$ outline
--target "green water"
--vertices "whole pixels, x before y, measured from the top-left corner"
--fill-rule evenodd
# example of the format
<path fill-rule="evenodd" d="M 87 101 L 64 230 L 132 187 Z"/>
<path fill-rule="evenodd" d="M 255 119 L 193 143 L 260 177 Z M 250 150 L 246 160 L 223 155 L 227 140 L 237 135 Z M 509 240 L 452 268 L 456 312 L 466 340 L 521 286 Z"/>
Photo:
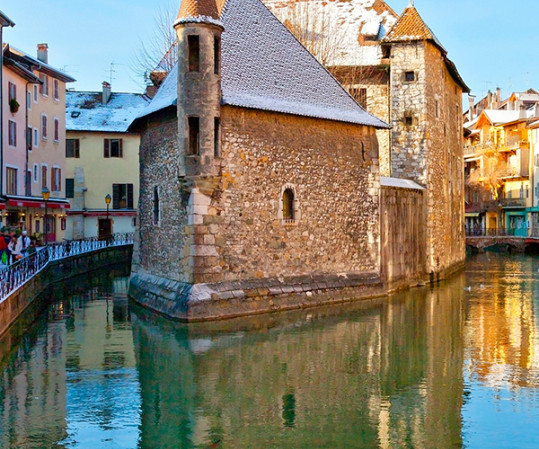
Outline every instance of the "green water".
<path fill-rule="evenodd" d="M 15 329 L 0 342 L 0 448 L 291 448 L 474 448 L 539 448 L 539 337 L 537 333 L 539 298 L 539 259 L 525 256 L 483 255 L 470 259 L 466 272 L 435 288 L 427 287 L 378 301 L 217 323 L 191 326 L 176 324 L 152 315 L 127 302 L 127 278 L 121 273 L 109 272 L 67 284 L 51 293 L 52 303 L 25 334 Z"/>

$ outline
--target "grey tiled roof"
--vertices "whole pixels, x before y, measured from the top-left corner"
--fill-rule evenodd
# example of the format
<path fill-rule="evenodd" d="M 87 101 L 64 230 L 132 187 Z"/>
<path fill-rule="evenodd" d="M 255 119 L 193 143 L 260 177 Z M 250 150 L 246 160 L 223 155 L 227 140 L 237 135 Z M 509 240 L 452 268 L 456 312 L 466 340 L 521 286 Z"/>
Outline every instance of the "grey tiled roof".
<path fill-rule="evenodd" d="M 266 7 L 260 0 L 227 0 L 221 17 L 225 30 L 222 37 L 222 82 L 223 104 L 278 112 L 372 126 L 380 128 L 389 128 L 387 124 L 365 111 L 332 76 L 299 42 Z M 148 108 L 141 113 L 141 117 L 175 104 L 177 100 L 177 69 L 171 72 Z"/>

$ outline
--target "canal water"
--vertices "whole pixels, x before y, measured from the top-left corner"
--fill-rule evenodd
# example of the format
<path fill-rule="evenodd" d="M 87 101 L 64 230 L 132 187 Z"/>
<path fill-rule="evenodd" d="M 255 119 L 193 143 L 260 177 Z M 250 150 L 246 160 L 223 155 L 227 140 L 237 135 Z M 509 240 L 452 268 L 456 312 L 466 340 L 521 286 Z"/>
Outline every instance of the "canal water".
<path fill-rule="evenodd" d="M 26 333 L 16 328 L 0 341 L 0 448 L 198 448 L 202 449 L 431 448 L 539 448 L 539 258 L 490 254 L 470 258 L 466 272 L 437 287 L 418 289 L 382 300 L 210 324 L 189 326 L 170 322 L 128 303 L 126 273 L 111 271 L 62 285 L 50 293 L 50 303 L 44 312 L 30 311 L 18 328 L 26 327 L 37 316 Z"/>

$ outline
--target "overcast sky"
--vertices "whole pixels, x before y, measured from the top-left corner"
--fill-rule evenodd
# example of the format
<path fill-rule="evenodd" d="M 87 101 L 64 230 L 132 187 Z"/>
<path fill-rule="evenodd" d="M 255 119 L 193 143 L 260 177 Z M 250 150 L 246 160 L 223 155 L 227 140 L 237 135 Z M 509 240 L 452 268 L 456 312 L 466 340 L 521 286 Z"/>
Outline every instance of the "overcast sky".
<path fill-rule="evenodd" d="M 180 0 L 2 0 L 0 9 L 17 24 L 15 28 L 4 30 L 4 41 L 35 56 L 36 43 L 49 43 L 49 63 L 64 70 L 79 81 L 69 86 L 81 90 L 100 90 L 103 81 L 112 79 L 113 91 L 138 92 L 143 91 L 143 82 L 136 79 L 131 68 L 133 60 L 142 40 L 151 37 L 156 15 L 156 8 L 165 7 L 179 8 Z M 456 64 L 462 76 L 475 94 L 481 96 L 489 89 L 502 88 L 503 94 L 532 87 L 539 90 L 539 58 L 535 55 L 539 34 L 537 23 L 539 4 L 538 0 L 517 0 L 511 3 L 504 0 L 415 0 L 415 7 L 448 51 L 448 55 Z M 387 0 L 388 4 L 399 14 L 407 5 L 409 0 Z"/>

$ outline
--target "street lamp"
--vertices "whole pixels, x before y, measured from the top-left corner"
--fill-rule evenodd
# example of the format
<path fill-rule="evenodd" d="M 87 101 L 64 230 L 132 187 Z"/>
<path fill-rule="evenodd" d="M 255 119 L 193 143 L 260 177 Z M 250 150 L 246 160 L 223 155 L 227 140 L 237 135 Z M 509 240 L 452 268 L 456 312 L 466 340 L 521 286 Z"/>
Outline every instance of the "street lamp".
<path fill-rule="evenodd" d="M 109 208 L 111 201 L 112 198 L 111 198 L 110 194 L 107 194 L 105 198 L 105 200 L 107 207 L 106 215 L 107 229 L 107 242 L 110 240 L 111 226 L 110 227 L 109 216 Z"/>
<path fill-rule="evenodd" d="M 48 245 L 47 224 L 47 216 L 48 214 L 47 203 L 50 197 L 50 190 L 46 187 L 42 189 L 42 196 L 45 203 L 45 210 L 44 225 L 45 243 L 46 247 Z"/>

